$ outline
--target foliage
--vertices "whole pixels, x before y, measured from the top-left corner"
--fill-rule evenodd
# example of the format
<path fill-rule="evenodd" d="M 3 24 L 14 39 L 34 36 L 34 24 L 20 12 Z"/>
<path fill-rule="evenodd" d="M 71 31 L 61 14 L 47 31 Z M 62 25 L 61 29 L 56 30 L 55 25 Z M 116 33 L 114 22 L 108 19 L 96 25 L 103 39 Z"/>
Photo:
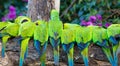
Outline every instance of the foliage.
<path fill-rule="evenodd" d="M 14 12 L 17 12 L 13 14 L 15 15 L 13 16 L 17 15 L 16 16 L 22 15 L 26 15 L 27 7 L 26 9 L 27 1 L 28 0 L 0 0 L 0 21 L 3 21 L 4 21 L 4 16 L 6 18 L 7 17 L 10 12 L 10 6 L 12 6 L 16 9 L 15 10 Z M 10 20 L 12 19 L 8 19 L 8 18 L 5 20 Z M 2 20 L 2 19 L 3 19 L 3 20 Z"/>
<path fill-rule="evenodd" d="M 119 11 L 120 7 L 120 0 L 61 0 L 61 5 L 60 9 L 61 8 L 60 10 L 61 14 L 65 12 L 63 11 L 68 11 L 63 15 L 61 15 L 61 17 L 62 21 L 67 22 L 76 23 L 81 24 L 79 23 L 83 20 L 87 20 L 87 22 L 89 18 L 92 14 L 93 15 L 99 14 L 103 16 L 103 18 L 102 22 L 105 22 L 103 23 L 107 22 L 118 23 L 120 20 L 119 15 L 120 17 L 120 9 Z M 115 14 L 113 14 L 113 9 L 114 11 Z M 70 4 L 72 3 L 74 2 L 74 4 Z M 69 7 L 71 8 L 68 8 Z"/>
<path fill-rule="evenodd" d="M 61 0 L 60 13 L 60 17 L 63 22 L 75 23 L 80 24 L 81 24 L 82 20 L 89 21 L 89 17 L 92 16 L 96 16 L 94 15 L 100 14 L 103 18 L 102 23 L 103 21 L 103 25 L 105 22 L 118 23 L 119 23 L 120 19 L 119 17 L 120 15 L 120 0 Z M 1 0 L 0 1 L 0 20 L 1 22 L 3 18 L 6 17 L 9 12 L 9 10 L 10 6 L 11 6 L 15 7 L 16 11 L 16 16 L 22 15 L 26 15 L 27 9 L 27 1 L 29 0 L 3 0 L 5 1 Z M 9 18 L 8 20 L 10 20 Z"/>

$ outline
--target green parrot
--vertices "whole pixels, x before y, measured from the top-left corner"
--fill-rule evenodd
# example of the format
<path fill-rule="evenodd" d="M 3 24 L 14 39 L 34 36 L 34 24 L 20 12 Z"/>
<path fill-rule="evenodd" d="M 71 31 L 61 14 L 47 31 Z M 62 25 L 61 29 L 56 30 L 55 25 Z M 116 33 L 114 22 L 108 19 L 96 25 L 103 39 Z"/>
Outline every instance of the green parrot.
<path fill-rule="evenodd" d="M 63 49 L 67 54 L 68 58 L 68 62 L 69 66 L 74 66 L 73 56 L 74 50 L 75 34 L 76 34 L 75 31 L 76 33 L 76 28 L 80 26 L 76 24 L 65 23 L 64 25 L 64 29 L 63 29 L 61 37 L 61 41 Z"/>
<path fill-rule="evenodd" d="M 109 41 L 112 45 L 112 49 L 114 60 L 114 64 L 117 64 L 114 66 L 118 66 L 118 54 L 117 53 L 119 52 L 117 52 L 119 48 L 118 49 L 119 45 L 119 41 L 120 39 L 115 38 L 117 37 L 120 38 L 120 36 L 116 36 L 119 35 L 120 35 L 120 24 L 114 24 L 110 25 L 107 29 L 107 32 Z"/>
<path fill-rule="evenodd" d="M 20 57 L 19 66 L 22 66 L 23 64 L 24 59 L 27 57 L 28 51 L 28 44 L 31 37 L 33 37 L 34 32 L 36 24 L 35 26 L 35 23 L 31 22 L 25 22 L 21 24 L 19 30 L 19 34 L 18 34 L 21 38 L 20 42 L 21 46 L 21 50 Z"/>
<path fill-rule="evenodd" d="M 76 30 L 76 39 L 77 45 L 81 52 L 81 54 L 83 58 L 83 60 L 85 64 L 85 66 L 86 66 L 90 65 L 87 63 L 89 62 L 88 59 L 88 47 L 90 44 L 92 40 L 92 26 L 83 27 L 85 26 L 81 27 L 80 25 Z"/>
<path fill-rule="evenodd" d="M 112 65 L 113 66 L 115 66 L 113 58 L 109 47 L 108 42 L 107 29 L 97 26 L 93 26 L 93 43 L 95 43 L 102 48 L 102 49 L 106 55 L 108 59 Z"/>
<path fill-rule="evenodd" d="M 51 20 L 50 20 L 48 25 L 49 27 L 48 26 L 49 30 L 48 28 L 49 32 L 50 42 L 52 46 L 54 54 L 54 61 L 55 65 L 59 65 L 59 48 L 61 36 L 63 27 L 62 21 L 60 21 L 59 16 L 59 14 L 57 10 L 52 10 L 51 13 Z"/>
<path fill-rule="evenodd" d="M 15 19 L 14 23 L 16 23 L 20 25 L 25 22 L 31 22 L 31 19 L 29 17 L 25 16 L 19 16 Z M 19 45 L 20 45 L 20 41 L 23 39 L 19 37 L 19 36 L 17 37 L 16 37 Z"/>
<path fill-rule="evenodd" d="M 41 66 L 45 66 L 46 52 L 48 40 L 48 22 L 38 20 L 38 21 L 35 22 L 36 26 L 35 30 L 34 31 L 34 45 L 36 49 L 40 56 Z"/>
<path fill-rule="evenodd" d="M 3 58 L 4 56 L 5 58 L 5 54 L 6 44 L 9 38 L 14 37 L 16 37 L 18 34 L 19 29 L 19 25 L 15 23 L 7 22 L 6 23 L 2 23 L 2 26 L 0 26 L 1 30 L 0 31 L 0 35 L 2 38 L 2 54 L 1 52 Z M 4 28 L 1 28 L 2 27 Z"/>

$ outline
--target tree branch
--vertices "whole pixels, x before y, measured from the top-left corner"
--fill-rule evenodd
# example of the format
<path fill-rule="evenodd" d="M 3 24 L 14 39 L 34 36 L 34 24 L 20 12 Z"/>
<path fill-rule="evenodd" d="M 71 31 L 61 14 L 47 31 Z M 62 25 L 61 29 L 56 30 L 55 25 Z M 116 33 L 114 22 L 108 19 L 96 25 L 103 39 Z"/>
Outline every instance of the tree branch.
<path fill-rule="evenodd" d="M 73 0 L 72 3 L 67 7 L 69 8 L 66 8 L 60 16 L 60 18 L 64 16 L 64 13 L 65 15 L 72 6 L 73 6 L 76 1 L 77 0 Z"/>

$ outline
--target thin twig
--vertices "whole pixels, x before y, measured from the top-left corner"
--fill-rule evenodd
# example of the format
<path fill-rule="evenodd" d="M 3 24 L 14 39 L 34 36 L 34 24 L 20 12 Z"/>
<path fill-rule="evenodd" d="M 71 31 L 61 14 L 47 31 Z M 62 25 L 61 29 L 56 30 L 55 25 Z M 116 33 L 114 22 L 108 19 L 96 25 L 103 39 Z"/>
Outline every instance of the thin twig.
<path fill-rule="evenodd" d="M 60 16 L 61 17 L 63 17 L 65 13 L 66 14 L 67 13 L 69 9 L 73 6 L 76 1 L 77 0 L 73 0 L 72 3 L 67 7 L 69 8 L 66 8 Z"/>

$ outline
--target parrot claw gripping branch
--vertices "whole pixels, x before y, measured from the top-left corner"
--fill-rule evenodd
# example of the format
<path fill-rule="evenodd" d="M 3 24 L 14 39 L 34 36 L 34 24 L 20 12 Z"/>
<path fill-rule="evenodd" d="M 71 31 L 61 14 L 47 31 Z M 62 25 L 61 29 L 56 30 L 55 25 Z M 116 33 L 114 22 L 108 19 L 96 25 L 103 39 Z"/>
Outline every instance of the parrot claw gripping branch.
<path fill-rule="evenodd" d="M 38 20 L 34 22 L 31 21 L 30 18 L 29 18 L 25 16 L 20 16 L 16 18 L 14 22 L 0 22 L 0 37 L 2 41 L 1 55 L 3 59 L 5 56 L 6 45 L 9 38 L 13 37 L 15 38 L 19 37 L 18 42 L 21 48 L 19 64 L 19 66 L 23 66 L 23 63 L 26 58 L 27 58 L 28 52 L 28 47 L 30 39 L 33 37 L 34 42 L 34 46 L 40 57 L 41 66 L 46 66 L 45 61 L 46 63 L 46 53 L 48 42 L 48 38 L 50 41 L 50 43 L 53 49 L 54 59 L 54 64 L 55 66 L 59 66 L 59 50 L 61 45 L 62 47 L 62 49 L 66 52 L 68 59 L 68 66 L 74 66 L 74 45 L 77 45 L 75 44 L 76 42 L 79 49 L 81 51 L 80 54 L 82 55 L 85 66 L 89 66 L 88 51 L 89 51 L 88 49 L 90 44 L 93 43 L 97 45 L 102 48 L 102 49 L 109 61 L 112 66 L 118 66 L 118 54 L 120 51 L 120 24 L 113 24 L 108 27 L 109 28 L 104 28 L 99 26 L 95 26 L 91 25 L 86 27 L 85 26 L 81 26 L 77 24 L 64 23 L 64 25 L 62 22 L 59 17 L 59 14 L 56 9 L 55 11 L 54 8 L 51 12 L 51 18 L 49 22 L 44 21 L 42 20 Z"/>

